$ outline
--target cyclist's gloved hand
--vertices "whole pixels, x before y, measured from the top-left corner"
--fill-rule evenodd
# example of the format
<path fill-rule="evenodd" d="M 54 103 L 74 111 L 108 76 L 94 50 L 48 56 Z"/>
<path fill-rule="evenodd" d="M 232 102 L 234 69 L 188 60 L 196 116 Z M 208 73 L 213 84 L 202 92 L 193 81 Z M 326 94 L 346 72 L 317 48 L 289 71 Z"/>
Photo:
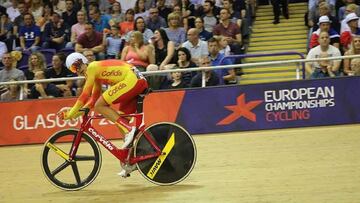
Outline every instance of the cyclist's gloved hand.
<path fill-rule="evenodd" d="M 57 115 L 60 119 L 65 120 L 70 119 L 68 115 L 70 108 L 71 107 L 65 107 L 61 109 L 57 114 Z"/>

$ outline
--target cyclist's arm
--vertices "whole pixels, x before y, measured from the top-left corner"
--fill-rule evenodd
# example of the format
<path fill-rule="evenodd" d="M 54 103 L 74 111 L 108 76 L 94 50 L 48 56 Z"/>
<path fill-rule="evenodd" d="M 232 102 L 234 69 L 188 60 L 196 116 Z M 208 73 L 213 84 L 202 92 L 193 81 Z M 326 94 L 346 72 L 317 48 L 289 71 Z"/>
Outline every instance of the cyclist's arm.
<path fill-rule="evenodd" d="M 101 84 L 99 83 L 95 83 L 92 90 L 91 97 L 88 101 L 84 106 L 84 108 L 88 108 L 92 109 L 94 107 L 95 103 L 101 95 Z"/>
<path fill-rule="evenodd" d="M 93 74 L 88 74 L 88 76 L 87 78 L 81 94 L 77 100 L 75 104 L 70 110 L 70 111 L 66 113 L 65 118 L 65 119 L 69 119 L 74 118 L 79 115 L 78 113 L 79 111 L 89 99 L 93 90 L 95 79 L 95 75 Z"/>

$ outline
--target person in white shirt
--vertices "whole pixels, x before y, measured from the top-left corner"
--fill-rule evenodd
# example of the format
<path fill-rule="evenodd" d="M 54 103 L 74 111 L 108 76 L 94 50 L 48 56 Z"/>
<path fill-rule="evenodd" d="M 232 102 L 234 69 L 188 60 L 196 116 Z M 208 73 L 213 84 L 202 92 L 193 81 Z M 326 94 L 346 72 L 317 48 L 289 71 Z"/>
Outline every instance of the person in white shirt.
<path fill-rule="evenodd" d="M 334 77 L 338 74 L 341 61 L 342 60 L 323 60 L 325 61 L 313 62 L 307 62 L 305 65 L 306 72 L 310 79 L 329 77 Z M 324 31 L 321 31 L 319 35 L 319 39 L 318 40 L 320 45 L 317 46 L 311 49 L 308 54 L 306 59 L 325 58 L 330 57 L 341 56 L 339 49 L 334 46 L 330 45 L 330 40 L 328 32 Z"/>
<path fill-rule="evenodd" d="M 4 54 L 8 52 L 8 51 L 7 47 L 5 43 L 0 41 L 0 60 L 1 60 Z"/>
<path fill-rule="evenodd" d="M 12 22 L 14 21 L 16 17 L 20 16 L 20 13 L 18 9 L 17 8 L 18 1 L 16 0 L 11 0 L 11 6 L 7 8 L 6 12 L 8 13 L 9 17 Z"/>
<path fill-rule="evenodd" d="M 198 62 L 199 58 L 210 55 L 209 54 L 208 49 L 207 42 L 200 40 L 199 35 L 199 30 L 195 28 L 192 28 L 188 30 L 187 34 L 187 38 L 188 40 L 183 43 L 182 46 L 183 47 L 187 48 L 190 52 L 192 57 L 191 59 L 194 63 L 198 64 Z"/>
<path fill-rule="evenodd" d="M 130 9 L 134 9 L 136 2 L 135 0 L 117 0 L 117 3 L 118 1 L 121 5 L 123 14 L 124 12 L 125 14 L 127 10 Z"/>

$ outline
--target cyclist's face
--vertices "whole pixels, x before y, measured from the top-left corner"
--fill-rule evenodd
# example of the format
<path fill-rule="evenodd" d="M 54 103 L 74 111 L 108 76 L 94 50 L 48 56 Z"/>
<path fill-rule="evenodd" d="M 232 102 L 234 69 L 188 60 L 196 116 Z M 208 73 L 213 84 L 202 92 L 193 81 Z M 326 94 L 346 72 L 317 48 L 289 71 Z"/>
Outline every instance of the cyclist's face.
<path fill-rule="evenodd" d="M 80 66 L 77 70 L 77 74 L 80 76 L 85 76 L 86 72 L 87 66 L 86 64 L 84 64 L 80 65 Z"/>

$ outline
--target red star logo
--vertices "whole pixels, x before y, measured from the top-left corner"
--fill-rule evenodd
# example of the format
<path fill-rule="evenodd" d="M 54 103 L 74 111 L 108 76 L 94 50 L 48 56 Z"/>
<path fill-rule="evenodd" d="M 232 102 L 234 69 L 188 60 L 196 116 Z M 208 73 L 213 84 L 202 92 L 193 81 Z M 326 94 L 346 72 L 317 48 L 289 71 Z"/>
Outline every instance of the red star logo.
<path fill-rule="evenodd" d="M 247 103 L 245 103 L 245 93 L 244 93 L 237 97 L 237 104 L 232 106 L 225 106 L 225 108 L 233 112 L 225 118 L 216 124 L 219 125 L 226 125 L 230 124 L 241 117 L 243 117 L 253 122 L 256 122 L 256 115 L 252 112 L 250 111 L 253 109 L 261 103 L 262 103 L 262 100 L 259 100 L 251 101 Z"/>

